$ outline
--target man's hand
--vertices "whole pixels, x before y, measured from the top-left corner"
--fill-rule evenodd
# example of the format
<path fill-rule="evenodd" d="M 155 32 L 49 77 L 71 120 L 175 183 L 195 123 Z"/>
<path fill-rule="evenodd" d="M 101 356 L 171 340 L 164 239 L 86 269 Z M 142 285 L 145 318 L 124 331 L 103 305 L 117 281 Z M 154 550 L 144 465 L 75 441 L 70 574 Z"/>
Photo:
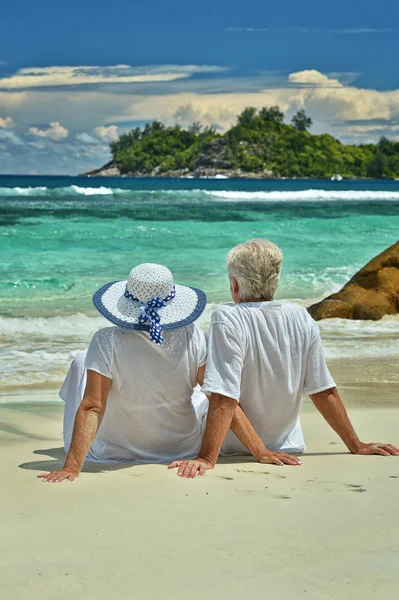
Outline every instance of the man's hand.
<path fill-rule="evenodd" d="M 47 474 L 38 475 L 38 479 L 39 478 L 43 479 L 43 482 L 56 483 L 61 482 L 65 480 L 73 482 L 79 476 L 79 472 L 68 468 L 64 468 L 59 470 L 51 472 Z"/>
<path fill-rule="evenodd" d="M 399 456 L 399 448 L 398 448 L 391 444 L 373 443 L 361 443 L 360 446 L 353 454 L 360 455 L 372 455 L 395 456 Z"/>
<path fill-rule="evenodd" d="M 282 452 L 276 452 L 266 451 L 261 455 L 257 458 L 257 462 L 264 464 L 275 464 L 281 466 L 287 465 L 296 466 L 302 464 L 301 460 L 295 456 Z"/>
<path fill-rule="evenodd" d="M 178 468 L 177 475 L 184 478 L 194 478 L 198 475 L 203 476 L 207 470 L 210 470 L 214 468 L 214 464 L 209 461 L 209 460 L 201 458 L 198 458 L 190 460 L 177 460 L 172 462 L 168 467 L 168 469 Z"/>

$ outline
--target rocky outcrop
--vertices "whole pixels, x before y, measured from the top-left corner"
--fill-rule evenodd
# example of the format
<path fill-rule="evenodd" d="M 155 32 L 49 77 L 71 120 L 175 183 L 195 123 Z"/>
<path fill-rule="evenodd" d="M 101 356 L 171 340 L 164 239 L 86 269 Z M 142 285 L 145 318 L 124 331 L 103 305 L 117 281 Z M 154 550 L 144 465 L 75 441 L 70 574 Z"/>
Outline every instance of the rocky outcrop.
<path fill-rule="evenodd" d="M 117 177 L 121 176 L 119 168 L 112 160 L 99 169 L 95 169 L 91 171 L 83 173 L 79 176 L 87 176 L 89 177 L 94 176 L 113 177 Z"/>
<path fill-rule="evenodd" d="M 80 174 L 80 176 L 93 177 L 120 177 L 153 178 L 236 178 L 259 179 L 274 177 L 271 171 L 265 171 L 256 173 L 244 171 L 240 169 L 225 169 L 208 166 L 198 166 L 195 170 L 183 169 L 168 171 L 161 171 L 157 168 L 150 172 L 131 172 L 122 174 L 118 166 L 112 162 L 105 165 L 101 168 Z"/>
<path fill-rule="evenodd" d="M 384 315 L 399 314 L 399 241 L 384 251 L 372 260 L 358 272 L 351 279 L 339 292 L 331 295 L 320 302 L 309 307 L 308 311 L 315 320 L 327 318 L 336 318 L 380 320 Z"/>
<path fill-rule="evenodd" d="M 227 170 L 231 170 L 232 164 L 232 153 L 226 138 L 218 138 L 208 142 L 197 157 L 194 163 L 193 168 L 194 171 L 210 170 L 214 170 L 218 172 Z"/>

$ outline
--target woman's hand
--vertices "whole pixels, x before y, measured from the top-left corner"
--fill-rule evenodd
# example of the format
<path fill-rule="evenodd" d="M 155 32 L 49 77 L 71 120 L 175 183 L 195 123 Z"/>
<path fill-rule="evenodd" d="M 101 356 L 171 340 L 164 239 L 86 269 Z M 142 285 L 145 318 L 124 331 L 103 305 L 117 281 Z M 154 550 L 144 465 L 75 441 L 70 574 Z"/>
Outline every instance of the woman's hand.
<path fill-rule="evenodd" d="M 209 460 L 201 458 L 189 460 L 177 460 L 172 462 L 168 467 L 168 469 L 178 468 L 177 475 L 184 478 L 194 478 L 198 475 L 203 476 L 207 470 L 210 470 L 214 468 L 214 464 L 209 461 Z"/>
<path fill-rule="evenodd" d="M 263 464 L 275 464 L 281 466 L 287 465 L 296 466 L 302 464 L 301 460 L 295 456 L 282 452 L 272 452 L 267 450 L 257 458 L 257 461 Z"/>
<path fill-rule="evenodd" d="M 75 470 L 68 468 L 64 468 L 59 470 L 53 471 L 47 474 L 38 475 L 38 478 L 42 478 L 43 482 L 56 483 L 61 482 L 65 480 L 73 482 L 79 476 L 79 472 Z"/>

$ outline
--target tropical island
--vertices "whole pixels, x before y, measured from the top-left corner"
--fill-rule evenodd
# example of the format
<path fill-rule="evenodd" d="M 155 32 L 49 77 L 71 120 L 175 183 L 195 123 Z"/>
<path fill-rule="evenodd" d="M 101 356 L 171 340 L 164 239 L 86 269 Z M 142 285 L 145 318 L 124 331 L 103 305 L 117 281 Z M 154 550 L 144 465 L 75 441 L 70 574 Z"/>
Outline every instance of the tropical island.
<path fill-rule="evenodd" d="M 328 134 L 315 135 L 309 132 L 313 120 L 302 110 L 298 110 L 290 124 L 284 122 L 284 114 L 277 105 L 258 110 L 251 107 L 245 108 L 239 116 L 235 125 L 224 133 L 218 133 L 215 127 L 202 127 L 198 122 L 185 129 L 178 125 L 168 127 L 157 120 L 123 134 L 109 145 L 113 159 L 101 168 L 82 174 L 86 176 L 180 177 L 301 178 L 399 178 L 399 143 L 383 137 L 375 144 L 347 145 Z"/>

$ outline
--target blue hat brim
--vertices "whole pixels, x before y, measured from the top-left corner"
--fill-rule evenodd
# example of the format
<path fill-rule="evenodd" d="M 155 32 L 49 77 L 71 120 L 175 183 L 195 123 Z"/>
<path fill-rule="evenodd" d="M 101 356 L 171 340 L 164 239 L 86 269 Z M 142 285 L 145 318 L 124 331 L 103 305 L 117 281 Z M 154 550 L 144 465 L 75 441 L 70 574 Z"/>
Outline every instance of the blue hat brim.
<path fill-rule="evenodd" d="M 120 319 L 111 313 L 104 305 L 102 301 L 102 298 L 105 292 L 114 284 L 119 283 L 117 280 L 106 284 L 94 293 L 92 300 L 94 306 L 100 314 L 113 324 L 125 329 L 129 329 L 141 331 L 149 331 L 149 326 L 146 324 L 136 324 L 127 322 Z M 171 330 L 186 326 L 194 322 L 199 318 L 206 308 L 207 298 L 205 292 L 197 288 L 186 286 L 197 294 L 197 303 L 192 313 L 188 315 L 185 319 L 176 322 L 165 324 L 161 324 L 161 330 L 164 331 Z"/>

